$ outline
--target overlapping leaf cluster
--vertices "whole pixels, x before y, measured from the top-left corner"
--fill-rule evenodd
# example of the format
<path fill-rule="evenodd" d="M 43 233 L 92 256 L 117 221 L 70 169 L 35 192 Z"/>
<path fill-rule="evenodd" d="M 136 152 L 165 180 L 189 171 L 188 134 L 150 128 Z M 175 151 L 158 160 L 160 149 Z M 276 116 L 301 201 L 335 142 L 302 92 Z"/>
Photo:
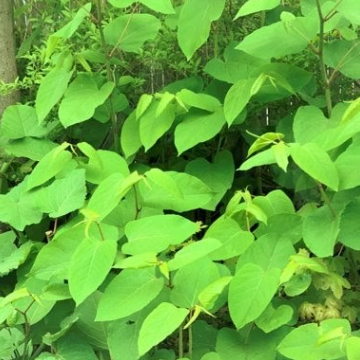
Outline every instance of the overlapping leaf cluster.
<path fill-rule="evenodd" d="M 342 79 L 358 80 L 360 66 L 359 49 L 360 3 L 356 0 L 303 0 L 284 6 L 281 0 L 250 0 L 235 3 L 234 26 L 249 17 L 262 24 L 242 39 L 230 39 L 222 55 L 218 57 L 217 28 L 234 0 L 189 0 L 173 3 L 169 0 L 109 0 L 110 15 L 108 19 L 100 1 L 83 5 L 66 25 L 50 36 L 44 51 L 54 66 L 42 80 L 33 103 L 9 106 L 2 118 L 0 132 L 3 161 L 0 203 L 0 220 L 6 230 L 0 236 L 0 357 L 5 360 L 17 358 L 42 360 L 105 359 L 123 360 L 156 359 L 228 360 L 291 359 L 358 359 L 360 348 L 359 328 L 360 192 L 359 157 L 360 109 L 355 90 L 336 103 Z M 152 93 L 142 94 L 134 106 L 127 98 L 132 77 L 119 72 L 116 57 L 126 58 L 127 54 L 139 52 L 168 28 L 176 32 L 178 45 L 188 61 L 208 43 L 215 44 L 214 57 L 208 59 L 202 74 L 170 83 Z M 75 52 L 70 43 L 91 18 L 95 25 L 92 31 L 98 33 L 98 46 Z M 271 122 L 260 124 L 258 115 L 275 108 Z M 22 174 L 14 180 L 8 175 L 14 161 Z"/>

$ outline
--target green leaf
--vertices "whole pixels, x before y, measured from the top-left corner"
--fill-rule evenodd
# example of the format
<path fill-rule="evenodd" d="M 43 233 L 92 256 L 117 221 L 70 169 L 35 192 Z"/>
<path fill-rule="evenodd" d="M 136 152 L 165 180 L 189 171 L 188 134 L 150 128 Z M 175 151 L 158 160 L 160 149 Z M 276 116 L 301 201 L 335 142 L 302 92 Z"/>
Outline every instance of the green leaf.
<path fill-rule="evenodd" d="M 182 324 L 189 312 L 189 309 L 179 308 L 170 303 L 163 302 L 157 307 L 147 316 L 142 325 L 140 330 L 138 344 L 139 350 L 139 354 L 142 355 L 149 351 L 151 348 L 159 343 L 172 333 Z"/>
<path fill-rule="evenodd" d="M 46 155 L 59 145 L 49 140 L 43 139 L 38 139 L 30 137 L 27 137 L 22 139 L 12 141 L 4 146 L 5 151 L 10 155 L 27 158 L 35 161 L 39 161 Z"/>
<path fill-rule="evenodd" d="M 277 161 L 275 156 L 275 152 L 270 148 L 255 155 L 248 159 L 244 162 L 241 165 L 238 170 L 245 171 L 249 170 L 255 167 L 266 165 L 275 164 Z"/>
<path fill-rule="evenodd" d="M 277 164 L 285 173 L 287 171 L 287 167 L 289 162 L 288 158 L 290 154 L 290 150 L 288 146 L 283 142 L 279 142 L 278 144 L 272 146 L 271 149 L 273 150 Z"/>
<path fill-rule="evenodd" d="M 218 279 L 213 282 L 206 287 L 199 293 L 198 298 L 200 303 L 205 309 L 210 310 L 214 307 L 215 303 L 218 298 L 222 293 L 226 287 L 230 282 L 232 280 L 232 276 L 226 276 Z"/>
<path fill-rule="evenodd" d="M 291 20 L 277 22 L 267 26 L 264 26 L 256 30 L 246 37 L 236 48 L 256 57 L 264 59 L 279 58 L 289 55 L 298 53 L 305 49 L 318 32 L 318 19 L 313 17 L 297 17 Z"/>
<path fill-rule="evenodd" d="M 292 319 L 294 310 L 291 306 L 287 305 L 281 305 L 276 309 L 270 304 L 255 322 L 258 327 L 266 333 L 269 333 L 286 324 Z"/>
<path fill-rule="evenodd" d="M 1 129 L 3 130 L 3 134 L 10 139 L 20 139 L 28 136 L 35 137 L 43 137 L 47 132 L 46 128 L 38 124 L 38 118 L 36 112 L 34 108 L 27 105 L 13 105 L 8 107 L 7 107 L 3 114 L 1 124 Z"/>
<path fill-rule="evenodd" d="M 183 89 L 175 95 L 176 97 L 182 101 L 182 102 L 190 107 L 194 107 L 203 110 L 211 112 L 215 112 L 221 105 L 220 101 L 216 98 L 207 94 L 195 93 L 187 89 Z"/>
<path fill-rule="evenodd" d="M 318 108 L 314 106 L 303 106 L 299 107 L 294 118 L 293 129 L 294 133 L 295 141 L 300 144 L 305 144 L 312 141 L 316 138 L 318 134 L 328 129 L 330 124 L 328 119 L 324 115 L 322 111 Z"/>
<path fill-rule="evenodd" d="M 284 269 L 287 264 L 291 256 L 295 254 L 294 247 L 288 238 L 282 237 L 276 233 L 266 233 L 266 234 L 258 238 L 239 259 L 237 265 L 237 269 L 239 270 L 248 264 L 260 266 L 265 272 L 269 272 L 273 268 Z"/>
<path fill-rule="evenodd" d="M 210 258 L 215 261 L 224 260 L 232 258 L 241 255 L 251 245 L 254 240 L 253 235 L 249 232 L 243 231 L 238 223 L 234 220 L 230 218 L 221 217 L 214 222 L 213 222 L 206 232 L 203 238 L 212 238 L 216 239 L 222 243 L 221 247 L 215 250 L 210 254 Z"/>
<path fill-rule="evenodd" d="M 27 259 L 34 245 L 30 240 L 22 245 L 18 248 L 13 249 L 13 250 L 9 255 L 5 257 L 0 259 L 0 277 L 6 275 L 12 271 L 18 269 L 20 265 L 22 265 Z"/>
<path fill-rule="evenodd" d="M 140 181 L 143 178 L 136 172 L 135 172 L 125 178 L 121 173 L 115 173 L 109 176 L 97 187 L 89 201 L 85 211 L 90 213 L 97 218 L 95 220 L 100 222 L 118 205 L 122 198 L 126 195 L 133 185 Z"/>
<path fill-rule="evenodd" d="M 139 129 L 140 140 L 146 151 L 152 147 L 160 137 L 164 135 L 165 132 L 169 130 L 172 125 L 175 118 L 175 105 L 170 104 L 158 115 L 156 115 L 157 109 L 160 101 L 153 101 L 142 115 L 138 121 L 140 122 Z"/>
<path fill-rule="evenodd" d="M 224 102 L 224 113 L 227 124 L 230 126 L 243 110 L 249 102 L 252 95 L 251 90 L 255 81 L 254 77 L 249 79 L 241 79 L 236 82 L 229 90 L 226 95 Z"/>
<path fill-rule="evenodd" d="M 44 120 L 51 110 L 60 100 L 64 94 L 68 86 L 68 84 L 72 76 L 73 72 L 67 70 L 63 68 L 54 68 L 42 79 L 37 93 L 35 103 L 35 107 L 38 118 L 38 122 L 40 123 Z"/>
<path fill-rule="evenodd" d="M 273 144 L 277 141 L 281 141 L 284 137 L 284 135 L 280 133 L 276 133 L 270 132 L 264 134 L 257 138 L 253 144 L 250 147 L 248 151 L 248 156 L 249 156 L 258 151 L 271 144 Z"/>
<path fill-rule="evenodd" d="M 173 288 L 170 296 L 171 302 L 177 306 L 188 308 L 191 308 L 198 304 L 198 295 L 209 285 L 220 278 L 219 270 L 216 265 L 207 257 L 203 257 L 194 262 L 180 268 L 175 274 L 173 281 Z"/>
<path fill-rule="evenodd" d="M 168 267 L 169 271 L 176 270 L 201 258 L 221 247 L 221 244 L 217 239 L 208 238 L 185 245 L 182 249 L 175 254 L 175 257 L 168 262 Z"/>
<path fill-rule="evenodd" d="M 116 47 L 125 52 L 139 52 L 144 42 L 155 39 L 157 35 L 161 25 L 160 21 L 154 16 L 147 14 L 127 14 L 118 17 L 105 26 L 104 31 L 105 38 L 107 43 Z"/>
<path fill-rule="evenodd" d="M 290 149 L 291 156 L 296 164 L 306 173 L 316 180 L 328 186 L 332 189 L 336 191 L 339 185 L 339 176 L 335 165 L 328 154 L 319 146 L 312 143 L 308 143 L 304 145 L 293 144 Z"/>
<path fill-rule="evenodd" d="M 189 238 L 196 232 L 200 231 L 200 225 L 185 218 L 178 215 L 167 215 L 158 215 L 132 221 L 126 224 L 125 233 L 129 241 L 123 245 L 122 250 L 125 254 L 129 254 L 133 255 L 148 252 L 154 252 L 158 253 L 166 249 L 171 245 L 177 245 L 183 242 Z"/>
<path fill-rule="evenodd" d="M 357 360 L 358 355 L 360 351 L 360 338 L 353 336 L 346 340 L 346 351 L 347 359 L 350 360 Z"/>
<path fill-rule="evenodd" d="M 49 186 L 40 190 L 37 194 L 37 205 L 40 210 L 45 213 L 49 213 L 49 217 L 56 218 L 65 215 L 80 208 L 84 205 L 86 193 L 85 176 L 85 170 L 78 169 L 71 172 L 65 179 L 56 180 Z"/>
<path fill-rule="evenodd" d="M 164 172 L 157 169 L 153 169 L 145 173 L 146 181 L 139 184 L 139 189 L 145 204 L 148 206 L 157 208 L 182 212 L 202 207 L 209 203 L 213 195 L 213 191 L 205 184 L 197 178 L 188 174 L 172 171 Z"/>
<path fill-rule="evenodd" d="M 114 262 L 117 248 L 117 242 L 110 240 L 104 240 L 100 241 L 91 239 L 84 239 L 77 248 L 71 259 L 69 269 L 69 286 L 70 292 L 78 306 L 82 302 L 102 284 L 109 272 Z"/>
<path fill-rule="evenodd" d="M 67 89 L 59 108 L 59 118 L 62 124 L 66 128 L 75 124 L 80 123 L 91 118 L 94 114 L 97 107 L 103 104 L 113 91 L 114 87 L 114 83 L 110 82 L 106 82 L 99 90 L 96 80 L 91 74 L 79 74 Z"/>
<path fill-rule="evenodd" d="M 78 10 L 73 19 L 63 27 L 56 32 L 52 35 L 53 37 L 64 38 L 68 39 L 69 38 L 75 33 L 85 18 L 89 16 L 90 14 L 91 8 L 92 6 L 90 2 L 89 2 Z"/>
<path fill-rule="evenodd" d="M 253 13 L 262 11 L 271 10 L 280 5 L 280 0 L 248 0 L 240 9 L 236 15 L 235 18 L 236 19 L 240 17 L 248 15 Z"/>
<path fill-rule="evenodd" d="M 128 158 L 133 155 L 141 148 L 142 144 L 140 139 L 139 124 L 140 124 L 137 120 L 135 111 L 133 111 L 127 118 L 124 123 L 121 131 L 120 140 L 121 146 L 126 158 Z"/>
<path fill-rule="evenodd" d="M 360 233 L 360 225 L 358 219 L 358 211 L 360 211 L 360 202 L 357 198 L 348 204 L 343 212 L 341 216 L 340 223 L 339 241 L 349 248 L 356 250 L 360 250 L 360 244 L 358 240 Z"/>
<path fill-rule="evenodd" d="M 343 343 L 345 334 L 350 332 L 349 324 L 347 320 L 339 319 L 330 319 L 321 322 L 320 327 L 316 324 L 305 324 L 295 329 L 282 340 L 278 347 L 279 353 L 289 358 L 295 360 L 303 360 L 305 353 L 309 360 L 325 360 L 338 359 L 345 356 L 345 352 L 344 348 L 341 344 Z M 328 335 L 336 329 L 340 329 L 339 336 L 324 342 L 320 341 L 323 337 Z"/>
<path fill-rule="evenodd" d="M 181 49 L 187 58 L 188 61 L 192 57 L 196 50 L 200 48 L 208 39 L 212 22 L 219 19 L 223 11 L 225 4 L 225 0 L 213 0 L 210 2 L 206 0 L 188 0 L 184 5 L 181 10 L 178 25 L 178 41 Z M 193 32 L 196 28 L 196 37 Z"/>
<path fill-rule="evenodd" d="M 268 305 L 278 289 L 280 274 L 281 273 L 280 269 L 273 268 L 266 272 L 258 265 L 252 264 L 249 263 L 243 266 L 235 275 L 230 284 L 229 293 L 229 301 L 228 299 L 230 315 L 235 325 L 239 329 L 258 318 Z"/>
<path fill-rule="evenodd" d="M 172 14 L 175 12 L 172 5 L 171 0 L 139 0 L 139 2 L 151 9 L 157 12 L 163 13 L 166 14 Z M 113 6 L 117 7 L 122 8 L 130 6 L 137 1 L 133 0 L 109 0 L 109 1 Z"/>
<path fill-rule="evenodd" d="M 225 122 L 223 110 L 220 106 L 215 112 L 210 114 L 207 112 L 199 110 L 190 110 L 181 123 L 175 128 L 175 145 L 179 155 L 198 144 L 211 139 L 220 132 Z M 197 130 L 202 129 L 202 132 Z"/>
<path fill-rule="evenodd" d="M 189 162 L 186 166 L 185 171 L 189 174 L 196 177 L 201 180 L 213 190 L 216 194 L 206 206 L 207 209 L 214 210 L 227 191 L 231 188 L 233 182 L 235 169 L 234 168 L 234 162 L 232 154 L 227 151 L 222 151 L 216 154 L 212 164 L 201 157 Z"/>
<path fill-rule="evenodd" d="M 38 224 L 42 218 L 42 214 L 37 207 L 35 201 L 36 198 L 34 194 L 26 191 L 29 177 L 27 177 L 24 181 L 10 190 L 10 192 L 5 195 L 0 195 L 0 221 L 9 224 L 16 229 L 22 232 L 27 225 Z"/>
<path fill-rule="evenodd" d="M 97 321 L 109 321 L 126 317 L 140 311 L 158 296 L 164 285 L 164 280 L 155 276 L 155 269 L 125 269 L 110 282 L 105 291 L 100 301 L 96 318 Z"/>
<path fill-rule="evenodd" d="M 26 189 L 30 190 L 38 186 L 43 184 L 55 176 L 64 169 L 67 164 L 72 158 L 71 152 L 64 150 L 70 145 L 65 142 L 55 148 L 42 158 L 32 172 L 27 178 L 27 185 Z"/>
<path fill-rule="evenodd" d="M 153 95 L 145 94 L 143 94 L 141 95 L 136 108 L 136 120 L 137 120 L 144 114 L 151 104 L 153 100 Z"/>
<path fill-rule="evenodd" d="M 339 227 L 340 217 L 338 216 L 334 217 L 327 205 L 316 210 L 304 219 L 303 226 L 303 239 L 307 247 L 318 257 L 325 257 L 332 256 L 334 252 L 334 246 L 335 246 L 339 231 Z"/>

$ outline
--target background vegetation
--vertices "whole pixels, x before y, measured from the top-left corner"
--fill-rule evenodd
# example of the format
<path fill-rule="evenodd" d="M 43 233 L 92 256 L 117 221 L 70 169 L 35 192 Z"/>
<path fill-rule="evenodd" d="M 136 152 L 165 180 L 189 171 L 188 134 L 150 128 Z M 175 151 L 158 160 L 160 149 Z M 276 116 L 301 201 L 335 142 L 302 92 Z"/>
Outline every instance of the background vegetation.
<path fill-rule="evenodd" d="M 11 71 L 12 82 L 0 71 L 0 99 L 13 102 L 3 112 L 0 127 L 0 359 L 131 360 L 141 359 L 242 360 L 304 360 L 360 359 L 359 319 L 360 205 L 360 103 L 359 99 L 360 57 L 360 4 L 358 0 L 134 0 L 54 1 L 13 1 L 17 72 Z"/>

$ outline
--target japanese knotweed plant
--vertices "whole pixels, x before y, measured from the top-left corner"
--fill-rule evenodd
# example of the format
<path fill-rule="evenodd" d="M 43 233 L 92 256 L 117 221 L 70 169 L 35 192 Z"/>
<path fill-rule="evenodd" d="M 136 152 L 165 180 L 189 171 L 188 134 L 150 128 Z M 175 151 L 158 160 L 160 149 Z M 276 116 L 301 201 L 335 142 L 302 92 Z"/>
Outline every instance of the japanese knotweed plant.
<path fill-rule="evenodd" d="M 250 0 L 239 3 L 231 0 L 140 0 L 110 0 L 106 6 L 100 0 L 80 6 L 70 22 L 50 36 L 44 50 L 53 65 L 40 84 L 33 103 L 9 106 L 1 121 L 0 233 L 0 359 L 54 360 L 59 359 L 167 360 L 182 359 L 201 360 L 360 359 L 359 319 L 360 183 L 360 101 L 356 99 L 356 88 L 350 91 L 342 86 L 360 78 L 359 0 Z M 189 62 L 195 56 L 208 57 L 203 71 L 140 96 L 135 106 L 128 101 L 135 77 L 125 72 L 122 60 L 159 38 L 163 29 L 174 32 L 181 51 Z M 94 45 L 85 41 L 83 50 L 72 46 L 72 38 L 81 36 L 85 26 L 93 32 Z M 256 25 L 243 39 L 226 37 L 229 26 L 233 35 L 245 20 Z M 259 115 L 269 111 L 274 115 L 267 123 Z M 220 57 L 218 44 L 229 42 Z M 235 20 L 229 25 L 229 13 Z"/>

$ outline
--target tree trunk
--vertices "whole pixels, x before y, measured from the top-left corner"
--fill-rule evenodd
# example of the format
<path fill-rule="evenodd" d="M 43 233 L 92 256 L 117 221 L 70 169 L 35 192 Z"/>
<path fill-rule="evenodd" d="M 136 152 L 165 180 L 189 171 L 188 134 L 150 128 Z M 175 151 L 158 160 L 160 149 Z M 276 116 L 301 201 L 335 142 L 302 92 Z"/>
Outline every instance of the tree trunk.
<path fill-rule="evenodd" d="M 1 0 L 0 13 L 0 82 L 10 83 L 14 81 L 17 76 L 15 52 L 15 48 L 13 28 L 13 0 Z M 0 120 L 5 109 L 8 106 L 15 103 L 18 99 L 19 94 L 15 90 L 9 94 L 4 95 L 0 93 Z"/>

